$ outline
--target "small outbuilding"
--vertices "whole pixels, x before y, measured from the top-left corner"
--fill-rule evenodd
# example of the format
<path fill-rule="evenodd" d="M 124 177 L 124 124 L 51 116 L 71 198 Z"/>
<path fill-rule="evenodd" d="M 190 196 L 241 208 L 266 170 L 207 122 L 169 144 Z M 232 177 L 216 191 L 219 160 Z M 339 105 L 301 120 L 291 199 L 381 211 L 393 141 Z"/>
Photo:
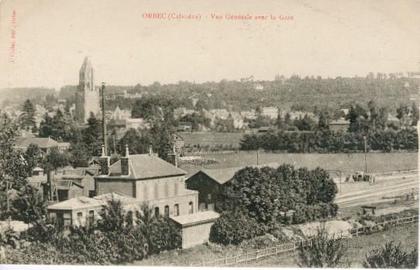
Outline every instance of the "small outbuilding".
<path fill-rule="evenodd" d="M 182 248 L 184 249 L 188 248 L 208 242 L 209 240 L 210 231 L 211 227 L 220 215 L 213 211 L 204 211 L 202 212 L 197 212 L 193 214 L 184 215 L 180 216 L 171 216 L 171 218 L 179 227 L 181 231 L 182 243 Z"/>

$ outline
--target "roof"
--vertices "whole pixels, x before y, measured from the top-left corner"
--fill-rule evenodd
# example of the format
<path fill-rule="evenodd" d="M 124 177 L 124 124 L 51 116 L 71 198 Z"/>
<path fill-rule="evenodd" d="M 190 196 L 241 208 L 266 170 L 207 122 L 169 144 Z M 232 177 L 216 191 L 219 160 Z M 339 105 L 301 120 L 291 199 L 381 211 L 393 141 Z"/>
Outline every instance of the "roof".
<path fill-rule="evenodd" d="M 164 177 L 182 175 L 188 174 L 183 170 L 175 166 L 170 163 L 165 161 L 154 155 L 146 154 L 138 154 L 134 155 L 130 155 L 129 158 L 130 173 L 128 178 L 137 179 L 144 179 Z M 121 159 L 110 166 L 110 176 L 121 176 Z"/>
<path fill-rule="evenodd" d="M 34 144 L 40 147 L 41 148 L 46 148 L 57 147 L 59 146 L 58 142 L 50 138 L 45 138 L 25 137 L 21 137 L 16 140 L 16 147 L 23 148 L 27 148 L 30 144 Z"/>
<path fill-rule="evenodd" d="M 104 205 L 104 202 L 96 199 L 83 196 L 79 196 L 81 197 L 78 197 L 67 200 L 48 206 L 49 211 L 50 210 L 70 210 L 87 208 L 92 207 L 99 207 Z"/>
<path fill-rule="evenodd" d="M 184 215 L 178 216 L 171 216 L 170 218 L 183 227 L 199 224 L 211 222 L 215 220 L 221 215 L 216 212 L 212 211 L 201 211 L 203 212 L 198 212 L 191 214 Z"/>
<path fill-rule="evenodd" d="M 108 202 L 113 199 L 120 201 L 124 204 L 136 203 L 137 202 L 134 198 L 123 195 L 123 194 L 113 192 L 97 196 L 93 198 L 82 196 L 63 201 L 49 206 L 48 207 L 49 210 L 73 210 L 87 208 L 106 206 Z"/>
<path fill-rule="evenodd" d="M 221 185 L 222 185 L 228 182 L 232 179 L 236 172 L 246 167 L 247 166 L 244 166 L 240 167 L 223 168 L 217 169 L 203 169 L 198 172 L 189 178 L 187 181 L 199 173 L 203 173 Z M 270 164 L 256 165 L 250 165 L 247 167 L 256 167 L 260 168 L 265 167 L 271 167 L 275 168 L 279 167 L 279 163 L 268 163 Z"/>

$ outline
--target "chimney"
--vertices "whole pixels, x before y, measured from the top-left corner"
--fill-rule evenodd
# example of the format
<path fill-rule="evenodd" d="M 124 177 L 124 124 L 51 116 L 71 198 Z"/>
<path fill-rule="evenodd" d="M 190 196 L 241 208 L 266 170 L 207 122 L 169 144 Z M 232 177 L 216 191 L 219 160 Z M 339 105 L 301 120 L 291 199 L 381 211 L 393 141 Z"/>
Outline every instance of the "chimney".
<path fill-rule="evenodd" d="M 152 156 L 153 154 L 153 150 L 152 145 L 149 145 L 149 156 Z"/>
<path fill-rule="evenodd" d="M 102 154 L 100 158 L 99 157 L 100 171 L 100 175 L 107 175 L 109 174 L 110 158 L 110 157 L 106 155 L 105 147 L 106 146 L 102 145 Z"/>
<path fill-rule="evenodd" d="M 176 167 L 178 167 L 177 158 L 178 158 L 177 155 L 176 148 L 174 144 L 173 149 L 172 153 L 171 153 L 168 155 L 170 160 L 170 163 L 174 165 Z"/>
<path fill-rule="evenodd" d="M 121 158 L 121 175 L 129 175 L 129 152 L 128 145 L 126 145 L 125 154 L 125 156 Z"/>

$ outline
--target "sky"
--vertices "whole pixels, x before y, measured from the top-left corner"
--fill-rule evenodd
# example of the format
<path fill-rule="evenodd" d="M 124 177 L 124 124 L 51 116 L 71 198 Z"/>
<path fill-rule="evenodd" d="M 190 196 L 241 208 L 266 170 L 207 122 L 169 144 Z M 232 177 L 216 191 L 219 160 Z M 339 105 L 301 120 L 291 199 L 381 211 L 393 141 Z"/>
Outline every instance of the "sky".
<path fill-rule="evenodd" d="M 112 85 L 147 85 L 156 81 L 163 83 L 174 83 L 180 81 L 219 81 L 223 79 L 235 80 L 253 75 L 255 79 L 272 80 L 276 74 L 327 77 L 365 75 L 369 72 L 403 72 L 420 70 L 420 1 L 384 0 L 361 1 L 311 0 L 282 1 L 266 0 L 166 0 L 30 0 L 0 0 L 0 88 L 19 87 L 52 87 L 57 89 L 65 85 L 74 85 L 78 83 L 78 72 L 85 56 L 89 56 L 95 69 L 96 84 L 103 81 Z M 224 15 L 234 15 L 267 16 L 271 15 L 277 20 L 229 20 Z M 200 20 L 187 19 L 168 20 L 169 14 L 200 15 Z M 166 13 L 166 19 L 144 19 L 144 13 Z M 279 20 L 279 15 L 293 17 L 289 20 Z M 222 16 L 221 20 L 212 19 L 211 14 Z"/>

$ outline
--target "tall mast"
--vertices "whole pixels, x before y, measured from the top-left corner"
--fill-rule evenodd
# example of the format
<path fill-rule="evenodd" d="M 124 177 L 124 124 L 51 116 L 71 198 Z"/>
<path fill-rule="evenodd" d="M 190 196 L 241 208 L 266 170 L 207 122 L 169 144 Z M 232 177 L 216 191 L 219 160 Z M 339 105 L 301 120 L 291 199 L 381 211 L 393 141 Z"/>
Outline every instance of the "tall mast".
<path fill-rule="evenodd" d="M 102 132 L 104 149 L 105 155 L 108 155 L 108 151 L 107 138 L 106 124 L 105 113 L 105 82 L 102 82 L 101 92 L 102 96 L 101 98 L 102 106 Z"/>

